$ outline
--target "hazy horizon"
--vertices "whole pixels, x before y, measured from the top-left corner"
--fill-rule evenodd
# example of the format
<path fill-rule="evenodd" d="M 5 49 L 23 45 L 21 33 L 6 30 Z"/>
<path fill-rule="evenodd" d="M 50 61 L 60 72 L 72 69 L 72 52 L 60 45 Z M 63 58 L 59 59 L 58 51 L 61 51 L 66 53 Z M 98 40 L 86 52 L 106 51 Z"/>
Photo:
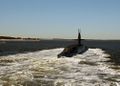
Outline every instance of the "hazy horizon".
<path fill-rule="evenodd" d="M 120 1 L 118 0 L 74 0 L 76 1 L 70 0 L 59 0 L 61 1 L 55 0 L 7 0 L 1 0 L 0 3 L 0 35 L 6 36 L 25 37 L 45 38 L 49 39 L 54 38 L 74 39 L 78 38 L 77 37 L 77 32 L 80 27 L 82 31 L 82 38 L 85 39 L 112 39 L 112 40 L 116 39 L 120 39 L 120 8 Z"/>

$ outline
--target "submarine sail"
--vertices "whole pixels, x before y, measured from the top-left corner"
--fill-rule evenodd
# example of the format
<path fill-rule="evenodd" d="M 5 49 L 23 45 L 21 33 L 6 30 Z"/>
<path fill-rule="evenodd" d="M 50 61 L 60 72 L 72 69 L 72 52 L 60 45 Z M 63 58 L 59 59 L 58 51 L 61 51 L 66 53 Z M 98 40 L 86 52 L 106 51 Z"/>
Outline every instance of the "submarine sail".
<path fill-rule="evenodd" d="M 81 35 L 79 29 L 78 30 L 78 45 L 81 46 Z"/>

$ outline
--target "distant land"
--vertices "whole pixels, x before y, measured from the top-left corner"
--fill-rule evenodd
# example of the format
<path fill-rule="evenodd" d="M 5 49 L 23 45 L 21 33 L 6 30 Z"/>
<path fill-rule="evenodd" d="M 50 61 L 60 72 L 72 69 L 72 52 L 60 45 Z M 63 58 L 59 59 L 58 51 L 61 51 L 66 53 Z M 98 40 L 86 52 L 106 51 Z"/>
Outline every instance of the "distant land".
<path fill-rule="evenodd" d="M 0 41 L 11 41 L 16 40 L 17 42 L 17 40 L 21 41 L 25 41 L 29 40 L 27 41 L 34 40 L 32 41 L 36 40 L 34 41 L 45 40 L 69 40 L 67 41 L 71 40 L 69 41 L 73 40 L 77 40 L 74 38 L 70 39 L 66 38 L 39 38 L 35 37 L 37 38 L 33 37 L 22 37 L 8 36 L 0 36 Z M 81 40 L 88 40 L 93 41 L 91 40 L 96 41 L 101 41 L 99 40 L 104 41 L 120 41 L 120 39 L 84 39 L 84 38 Z"/>
<path fill-rule="evenodd" d="M 40 40 L 40 38 L 29 38 L 31 37 L 25 38 L 19 37 L 7 36 L 0 36 L 0 40 L 5 40 L 9 39 L 7 40 L 13 39 L 26 40 Z"/>

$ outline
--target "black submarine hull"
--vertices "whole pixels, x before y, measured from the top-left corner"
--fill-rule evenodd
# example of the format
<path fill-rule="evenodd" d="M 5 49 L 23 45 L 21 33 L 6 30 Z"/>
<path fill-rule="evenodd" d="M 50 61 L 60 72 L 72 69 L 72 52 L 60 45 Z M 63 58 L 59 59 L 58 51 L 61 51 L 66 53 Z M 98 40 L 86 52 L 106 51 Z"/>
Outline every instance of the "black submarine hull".
<path fill-rule="evenodd" d="M 84 45 L 73 45 L 66 47 L 60 54 L 59 53 L 57 57 L 59 58 L 64 56 L 67 57 L 71 57 L 77 54 L 81 54 L 88 50 L 88 47 Z"/>
<path fill-rule="evenodd" d="M 77 41 L 78 43 L 74 45 L 71 45 L 67 47 L 59 54 L 58 53 L 58 58 L 63 57 L 61 56 L 71 57 L 77 54 L 81 54 L 88 50 L 88 48 L 80 42 L 82 41 L 81 36 L 81 35 L 79 31 L 79 28 L 78 30 L 78 37 Z"/>

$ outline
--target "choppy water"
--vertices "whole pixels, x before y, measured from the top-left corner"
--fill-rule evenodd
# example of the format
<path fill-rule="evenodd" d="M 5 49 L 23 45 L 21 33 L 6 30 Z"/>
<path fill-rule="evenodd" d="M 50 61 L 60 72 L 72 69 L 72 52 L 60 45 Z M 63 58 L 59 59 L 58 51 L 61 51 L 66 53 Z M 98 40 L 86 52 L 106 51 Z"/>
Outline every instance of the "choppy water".
<path fill-rule="evenodd" d="M 46 50 L 35 52 L 23 54 L 20 54 L 5 56 L 0 57 L 0 86 L 120 86 L 120 69 L 116 70 L 111 67 L 113 66 L 111 63 L 107 62 L 109 59 L 110 58 L 105 58 L 109 56 L 110 55 L 105 54 L 103 50 L 99 49 L 88 49 L 88 51 L 81 55 L 77 55 L 71 58 L 57 58 L 57 54 L 61 52 L 64 49 L 60 48 L 58 49 L 54 49 Z"/>

